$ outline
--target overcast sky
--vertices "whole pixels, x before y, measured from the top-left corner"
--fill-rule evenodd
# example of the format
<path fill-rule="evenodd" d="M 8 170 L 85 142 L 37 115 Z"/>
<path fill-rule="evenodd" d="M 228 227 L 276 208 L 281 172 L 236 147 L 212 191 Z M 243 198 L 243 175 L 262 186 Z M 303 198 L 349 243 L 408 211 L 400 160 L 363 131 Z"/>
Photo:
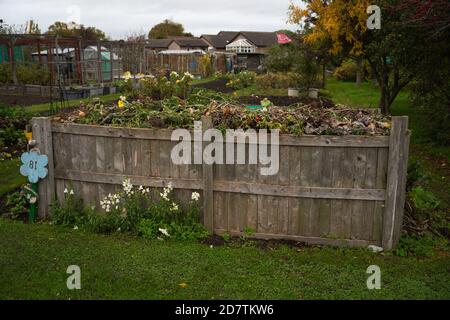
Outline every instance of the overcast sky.
<path fill-rule="evenodd" d="M 123 38 L 132 33 L 141 32 L 147 33 L 152 26 L 167 18 L 183 24 L 186 31 L 198 36 L 202 34 L 214 34 L 221 30 L 240 30 L 273 31 L 281 29 L 293 29 L 293 26 L 286 24 L 287 11 L 291 0 L 152 0 L 35 0 L 0 0 L 0 19 L 9 24 L 24 24 L 27 20 L 32 19 L 39 24 L 41 31 L 46 31 L 49 25 L 55 21 L 70 21 L 74 20 L 87 26 L 94 26 L 102 30 L 113 39 Z"/>

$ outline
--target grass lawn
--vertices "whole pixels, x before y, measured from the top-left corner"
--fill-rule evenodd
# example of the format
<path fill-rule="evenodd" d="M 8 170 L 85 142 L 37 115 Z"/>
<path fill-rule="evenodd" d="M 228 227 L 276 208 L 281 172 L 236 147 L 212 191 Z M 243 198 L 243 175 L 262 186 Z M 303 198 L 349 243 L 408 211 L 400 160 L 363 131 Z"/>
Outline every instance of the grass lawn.
<path fill-rule="evenodd" d="M 214 76 L 210 76 L 212 77 L 197 78 L 193 80 L 192 81 L 192 85 L 197 85 L 210 82 L 215 80 L 215 77 Z"/>
<path fill-rule="evenodd" d="M 24 108 L 25 111 L 33 115 L 50 111 L 51 107 L 51 103 L 44 103 L 42 104 L 37 104 L 25 107 L 15 107 L 18 108 Z M 110 94 L 102 96 L 96 97 L 95 98 L 97 98 L 104 102 L 115 101 L 113 100 L 118 100 L 121 94 L 122 93 L 113 93 L 115 94 Z M 92 100 L 94 98 L 87 98 L 85 99 L 76 99 L 67 101 L 67 103 L 68 107 L 72 107 L 76 106 L 80 104 L 80 102 L 84 102 Z"/>
<path fill-rule="evenodd" d="M 19 173 L 19 168 L 21 163 L 19 158 L 0 161 L 0 197 L 7 193 L 12 191 L 18 188 L 27 181 L 26 178 Z"/>
<path fill-rule="evenodd" d="M 404 258 L 388 255 L 373 254 L 363 249 L 308 248 L 298 250 L 282 246 L 272 250 L 249 247 L 234 248 L 229 246 L 212 248 L 198 243 L 148 241 L 124 235 L 102 236 L 45 224 L 32 225 L 0 219 L 0 299 L 204 299 L 450 299 L 449 259 L 437 253 L 435 257 L 426 259 Z M 66 270 L 69 265 L 78 265 L 81 269 L 81 290 L 70 291 L 66 287 Z M 369 265 L 378 265 L 381 269 L 381 290 L 368 290 L 366 286 L 367 277 L 366 270 Z M 187 288 L 180 288 L 181 283 L 187 283 Z"/>
<path fill-rule="evenodd" d="M 349 82 L 339 81 L 332 77 L 327 77 L 325 89 L 329 91 L 332 95 L 332 100 L 337 103 L 355 107 L 377 108 L 380 94 L 379 89 L 371 83 L 365 82 L 358 87 L 354 82 Z M 393 105 L 393 109 L 400 107 L 409 107 L 408 94 L 405 92 L 401 92 L 397 97 Z"/>
<path fill-rule="evenodd" d="M 262 95 L 271 96 L 287 96 L 287 89 L 281 88 L 274 88 L 264 89 L 258 88 L 256 84 L 250 86 L 249 87 L 238 90 L 235 91 L 237 96 L 244 96 L 259 95 L 264 96 Z"/>

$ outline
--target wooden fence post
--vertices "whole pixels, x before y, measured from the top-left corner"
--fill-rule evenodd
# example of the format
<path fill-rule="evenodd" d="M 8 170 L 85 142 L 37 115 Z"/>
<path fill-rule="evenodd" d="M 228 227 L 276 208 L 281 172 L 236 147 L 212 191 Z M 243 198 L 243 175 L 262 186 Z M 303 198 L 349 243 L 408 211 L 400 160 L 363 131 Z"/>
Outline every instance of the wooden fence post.
<path fill-rule="evenodd" d="M 47 117 L 36 117 L 38 118 L 33 118 L 32 123 L 33 138 L 37 143 L 36 147 L 39 148 L 41 154 L 48 156 L 48 173 L 47 177 L 39 181 L 39 189 L 38 212 L 38 217 L 43 218 L 49 215 L 50 206 L 54 198 L 55 190 L 54 167 L 53 156 L 53 152 L 51 119 Z"/>
<path fill-rule="evenodd" d="M 214 230 L 213 211 L 213 165 L 206 164 L 203 159 L 202 171 L 203 187 L 203 222 L 206 229 L 212 234 Z M 202 117 L 202 128 L 203 132 L 211 128 L 212 128 L 212 119 L 209 117 Z M 202 154 L 205 147 L 205 143 L 203 140 L 202 145 Z"/>
<path fill-rule="evenodd" d="M 388 164 L 386 194 L 385 207 L 383 222 L 383 232 L 382 245 L 385 250 L 391 250 L 397 245 L 400 235 L 402 224 L 405 200 L 406 192 L 407 166 L 408 161 L 409 143 L 408 116 L 392 117 L 392 126 L 389 143 L 389 149 Z"/>

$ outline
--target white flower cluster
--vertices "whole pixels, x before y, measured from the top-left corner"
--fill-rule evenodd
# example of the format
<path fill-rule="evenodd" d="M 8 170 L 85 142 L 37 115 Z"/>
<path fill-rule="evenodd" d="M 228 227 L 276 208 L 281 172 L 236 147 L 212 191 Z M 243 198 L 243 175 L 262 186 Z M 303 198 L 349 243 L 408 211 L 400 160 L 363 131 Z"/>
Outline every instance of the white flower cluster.
<path fill-rule="evenodd" d="M 186 72 L 185 71 L 184 76 L 188 77 L 192 79 L 194 79 L 194 76 L 188 72 Z"/>
<path fill-rule="evenodd" d="M 141 187 L 140 185 L 138 189 L 144 196 L 144 194 L 148 194 L 150 191 L 150 189 L 148 188 L 144 188 L 141 184 Z"/>
<path fill-rule="evenodd" d="M 122 184 L 124 192 L 128 195 L 128 196 L 133 194 L 135 192 L 131 189 L 133 189 L 133 185 L 131 184 L 130 179 L 129 180 L 128 178 L 124 180 Z"/>
<path fill-rule="evenodd" d="M 172 207 L 171 205 L 170 211 L 175 212 L 173 211 L 178 211 L 179 208 L 177 204 L 176 203 L 172 203 Z"/>
<path fill-rule="evenodd" d="M 197 192 L 193 192 L 191 196 L 191 199 L 194 201 L 198 201 L 200 197 L 200 194 Z"/>
<path fill-rule="evenodd" d="M 126 97 L 124 96 L 120 96 L 120 100 L 124 102 L 126 102 Z"/>
<path fill-rule="evenodd" d="M 74 190 L 72 189 L 69 191 L 66 187 L 64 190 L 64 194 L 67 194 L 74 195 Z"/>
<path fill-rule="evenodd" d="M 159 231 L 165 236 L 170 237 L 170 235 L 167 230 L 168 229 L 165 229 L 159 228 Z"/>
<path fill-rule="evenodd" d="M 100 203 L 101 207 L 107 212 L 110 212 L 111 209 L 114 208 L 117 210 L 119 207 L 120 200 L 120 196 L 117 194 L 111 195 L 113 194 L 108 194 Z"/>
<path fill-rule="evenodd" d="M 172 71 L 170 74 L 171 76 L 175 76 L 178 77 L 179 75 L 176 71 Z"/>
<path fill-rule="evenodd" d="M 163 193 L 160 193 L 160 196 L 166 201 L 170 201 L 170 198 L 169 200 L 168 196 L 171 192 L 173 189 L 172 185 L 169 183 L 167 187 L 163 189 Z"/>

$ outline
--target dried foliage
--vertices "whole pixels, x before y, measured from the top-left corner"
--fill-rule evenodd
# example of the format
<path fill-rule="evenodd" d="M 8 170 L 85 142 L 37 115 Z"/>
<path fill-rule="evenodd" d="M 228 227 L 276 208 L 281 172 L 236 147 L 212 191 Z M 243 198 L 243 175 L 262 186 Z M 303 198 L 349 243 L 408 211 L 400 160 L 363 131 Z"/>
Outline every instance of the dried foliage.
<path fill-rule="evenodd" d="M 314 103 L 308 104 L 295 104 L 287 107 L 275 106 L 271 103 L 256 110 L 252 110 L 232 99 L 222 95 L 200 91 L 192 95 L 186 100 L 175 97 L 162 100 L 153 100 L 144 96 L 132 101 L 121 100 L 116 104 L 105 105 L 99 102 L 82 105 L 80 109 L 67 114 L 60 115 L 55 119 L 64 122 L 130 127 L 192 128 L 195 120 L 200 120 L 203 114 L 212 117 L 215 128 L 224 129 L 251 129 L 279 129 L 281 133 L 300 135 L 304 134 L 311 135 L 388 135 L 390 130 L 390 118 L 367 109 L 356 109 L 338 105 L 331 108 L 326 108 L 321 104 Z"/>

